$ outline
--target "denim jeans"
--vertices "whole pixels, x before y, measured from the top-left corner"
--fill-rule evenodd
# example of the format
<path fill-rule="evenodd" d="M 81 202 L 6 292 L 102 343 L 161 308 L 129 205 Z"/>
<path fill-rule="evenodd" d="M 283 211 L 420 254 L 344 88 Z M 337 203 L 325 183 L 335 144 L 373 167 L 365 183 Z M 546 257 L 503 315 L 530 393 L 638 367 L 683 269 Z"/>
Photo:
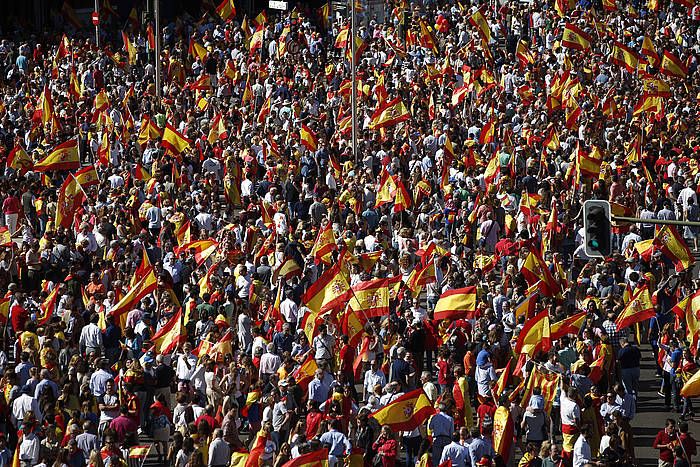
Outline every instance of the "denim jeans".
<path fill-rule="evenodd" d="M 621 375 L 622 383 L 624 387 L 626 392 L 632 394 L 636 395 L 638 392 L 638 388 L 640 376 L 640 368 L 639 367 L 635 368 L 621 368 Z"/>

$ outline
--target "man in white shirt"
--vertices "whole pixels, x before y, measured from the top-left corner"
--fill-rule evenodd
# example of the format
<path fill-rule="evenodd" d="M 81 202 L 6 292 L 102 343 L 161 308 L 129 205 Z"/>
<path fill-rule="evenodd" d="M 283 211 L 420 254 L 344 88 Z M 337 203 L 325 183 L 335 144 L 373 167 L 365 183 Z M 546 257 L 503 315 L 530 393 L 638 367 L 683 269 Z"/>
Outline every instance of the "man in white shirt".
<path fill-rule="evenodd" d="M 580 434 L 574 446 L 573 459 L 573 467 L 583 467 L 587 464 L 591 463 L 592 453 L 590 445 L 588 441 L 589 433 L 589 428 L 585 425 L 581 430 Z"/>
<path fill-rule="evenodd" d="M 100 364 L 100 368 L 95 372 L 91 376 L 89 385 L 90 389 L 94 396 L 99 397 L 105 394 L 107 387 L 108 381 L 112 380 L 113 376 L 107 369 L 109 362 L 105 359 L 101 359 Z"/>
<path fill-rule="evenodd" d="M 562 450 L 569 453 L 573 452 L 578 432 L 578 427 L 581 416 L 581 410 L 575 400 L 577 396 L 577 391 L 575 387 L 571 386 L 565 390 L 562 383 L 560 401 L 560 411 L 562 427 L 562 435 L 563 439 L 562 446 Z"/>
<path fill-rule="evenodd" d="M 210 444 L 208 454 L 209 454 L 208 467 L 226 467 L 229 463 L 230 457 L 231 455 L 230 448 L 227 442 L 223 440 L 223 430 L 217 428 L 214 432 L 214 439 Z"/>
<path fill-rule="evenodd" d="M 191 353 L 192 349 L 192 343 L 186 342 L 182 347 L 182 353 L 178 356 L 176 366 L 176 375 L 180 387 L 184 388 L 188 388 L 197 367 L 197 357 Z"/>
<path fill-rule="evenodd" d="M 266 353 L 263 354 L 260 359 L 260 365 L 259 374 L 265 383 L 269 381 L 273 375 L 275 375 L 282 363 L 281 359 L 275 352 L 275 344 L 269 343 L 266 348 Z"/>
<path fill-rule="evenodd" d="M 298 319 L 298 306 L 292 299 L 292 293 L 288 290 L 286 293 L 286 297 L 284 301 L 280 304 L 280 311 L 282 315 L 292 328 L 296 328 L 296 324 Z"/>
<path fill-rule="evenodd" d="M 89 354 L 94 352 L 94 353 L 99 356 L 103 345 L 102 332 L 98 325 L 99 317 L 95 312 L 91 317 L 90 323 L 83 327 L 80 337 L 79 343 L 81 352 L 84 354 Z"/>
<path fill-rule="evenodd" d="M 28 385 L 24 385 L 21 390 L 21 395 L 15 399 L 12 405 L 12 415 L 11 413 L 12 420 L 16 427 L 22 421 L 26 413 L 31 410 L 34 414 L 37 420 L 41 422 L 43 418 L 38 402 L 31 394 L 33 389 Z"/>
<path fill-rule="evenodd" d="M 386 377 L 383 372 L 380 368 L 376 360 L 370 360 L 370 369 L 367 370 L 364 375 L 363 385 L 364 393 L 364 400 L 367 401 L 368 396 L 372 394 L 376 385 L 379 385 L 383 388 L 386 384 Z"/>

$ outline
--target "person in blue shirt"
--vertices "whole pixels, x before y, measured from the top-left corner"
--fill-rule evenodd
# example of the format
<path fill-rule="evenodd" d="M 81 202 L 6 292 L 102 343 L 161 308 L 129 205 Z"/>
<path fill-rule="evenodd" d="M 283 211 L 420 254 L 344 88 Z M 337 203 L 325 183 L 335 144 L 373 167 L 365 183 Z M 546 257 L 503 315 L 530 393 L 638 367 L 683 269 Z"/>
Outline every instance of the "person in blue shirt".
<path fill-rule="evenodd" d="M 335 418 L 331 423 L 330 431 L 327 432 L 321 435 L 320 440 L 323 445 L 328 447 L 329 453 L 329 467 L 334 467 L 338 461 L 339 458 L 349 453 L 351 449 L 351 444 L 347 437 L 340 431 L 341 427 L 341 421 Z"/>
<path fill-rule="evenodd" d="M 431 417 L 428 423 L 428 429 L 432 436 L 433 441 L 432 452 L 432 459 L 441 459 L 443 450 L 451 442 L 454 431 L 454 419 L 445 412 L 447 406 L 443 403 L 440 403 L 438 407 L 439 411 Z"/>
<path fill-rule="evenodd" d="M 460 444 L 460 436 L 458 432 L 454 432 L 452 436 L 452 442 L 443 449 L 440 461 L 440 465 L 447 461 L 451 461 L 451 467 L 466 467 L 469 459 L 469 449 L 466 447 Z"/>

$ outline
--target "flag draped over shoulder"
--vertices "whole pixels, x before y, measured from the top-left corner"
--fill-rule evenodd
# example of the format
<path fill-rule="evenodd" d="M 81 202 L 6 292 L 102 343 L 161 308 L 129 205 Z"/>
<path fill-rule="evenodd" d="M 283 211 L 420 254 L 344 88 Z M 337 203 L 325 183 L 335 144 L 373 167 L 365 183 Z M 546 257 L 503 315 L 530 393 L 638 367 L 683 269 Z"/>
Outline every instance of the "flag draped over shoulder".
<path fill-rule="evenodd" d="M 429 399 L 422 388 L 405 394 L 401 396 L 382 408 L 369 415 L 376 420 L 379 425 L 387 425 L 394 431 L 410 431 L 414 429 L 424 422 L 427 418 L 435 413 L 435 411 Z"/>

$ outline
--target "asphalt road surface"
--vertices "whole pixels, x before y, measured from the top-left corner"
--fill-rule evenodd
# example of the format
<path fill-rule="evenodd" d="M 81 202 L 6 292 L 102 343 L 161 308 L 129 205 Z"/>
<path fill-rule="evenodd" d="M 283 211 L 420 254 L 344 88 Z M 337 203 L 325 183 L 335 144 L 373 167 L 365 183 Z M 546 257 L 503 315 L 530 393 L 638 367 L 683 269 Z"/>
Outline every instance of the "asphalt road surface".
<path fill-rule="evenodd" d="M 637 402 L 637 414 L 632 423 L 634 431 L 635 452 L 640 466 L 658 466 L 658 450 L 652 448 L 653 441 L 657 434 L 664 426 L 666 418 L 672 418 L 678 421 L 681 414 L 665 411 L 663 398 L 657 394 L 660 388 L 660 378 L 655 376 L 655 366 L 651 349 L 648 344 L 643 344 L 641 348 L 643 357 L 641 369 L 640 390 Z M 689 421 L 690 434 L 697 440 L 700 436 L 700 399 L 693 402 L 698 415 L 695 420 Z M 700 459 L 697 455 L 692 465 L 699 465 Z"/>

